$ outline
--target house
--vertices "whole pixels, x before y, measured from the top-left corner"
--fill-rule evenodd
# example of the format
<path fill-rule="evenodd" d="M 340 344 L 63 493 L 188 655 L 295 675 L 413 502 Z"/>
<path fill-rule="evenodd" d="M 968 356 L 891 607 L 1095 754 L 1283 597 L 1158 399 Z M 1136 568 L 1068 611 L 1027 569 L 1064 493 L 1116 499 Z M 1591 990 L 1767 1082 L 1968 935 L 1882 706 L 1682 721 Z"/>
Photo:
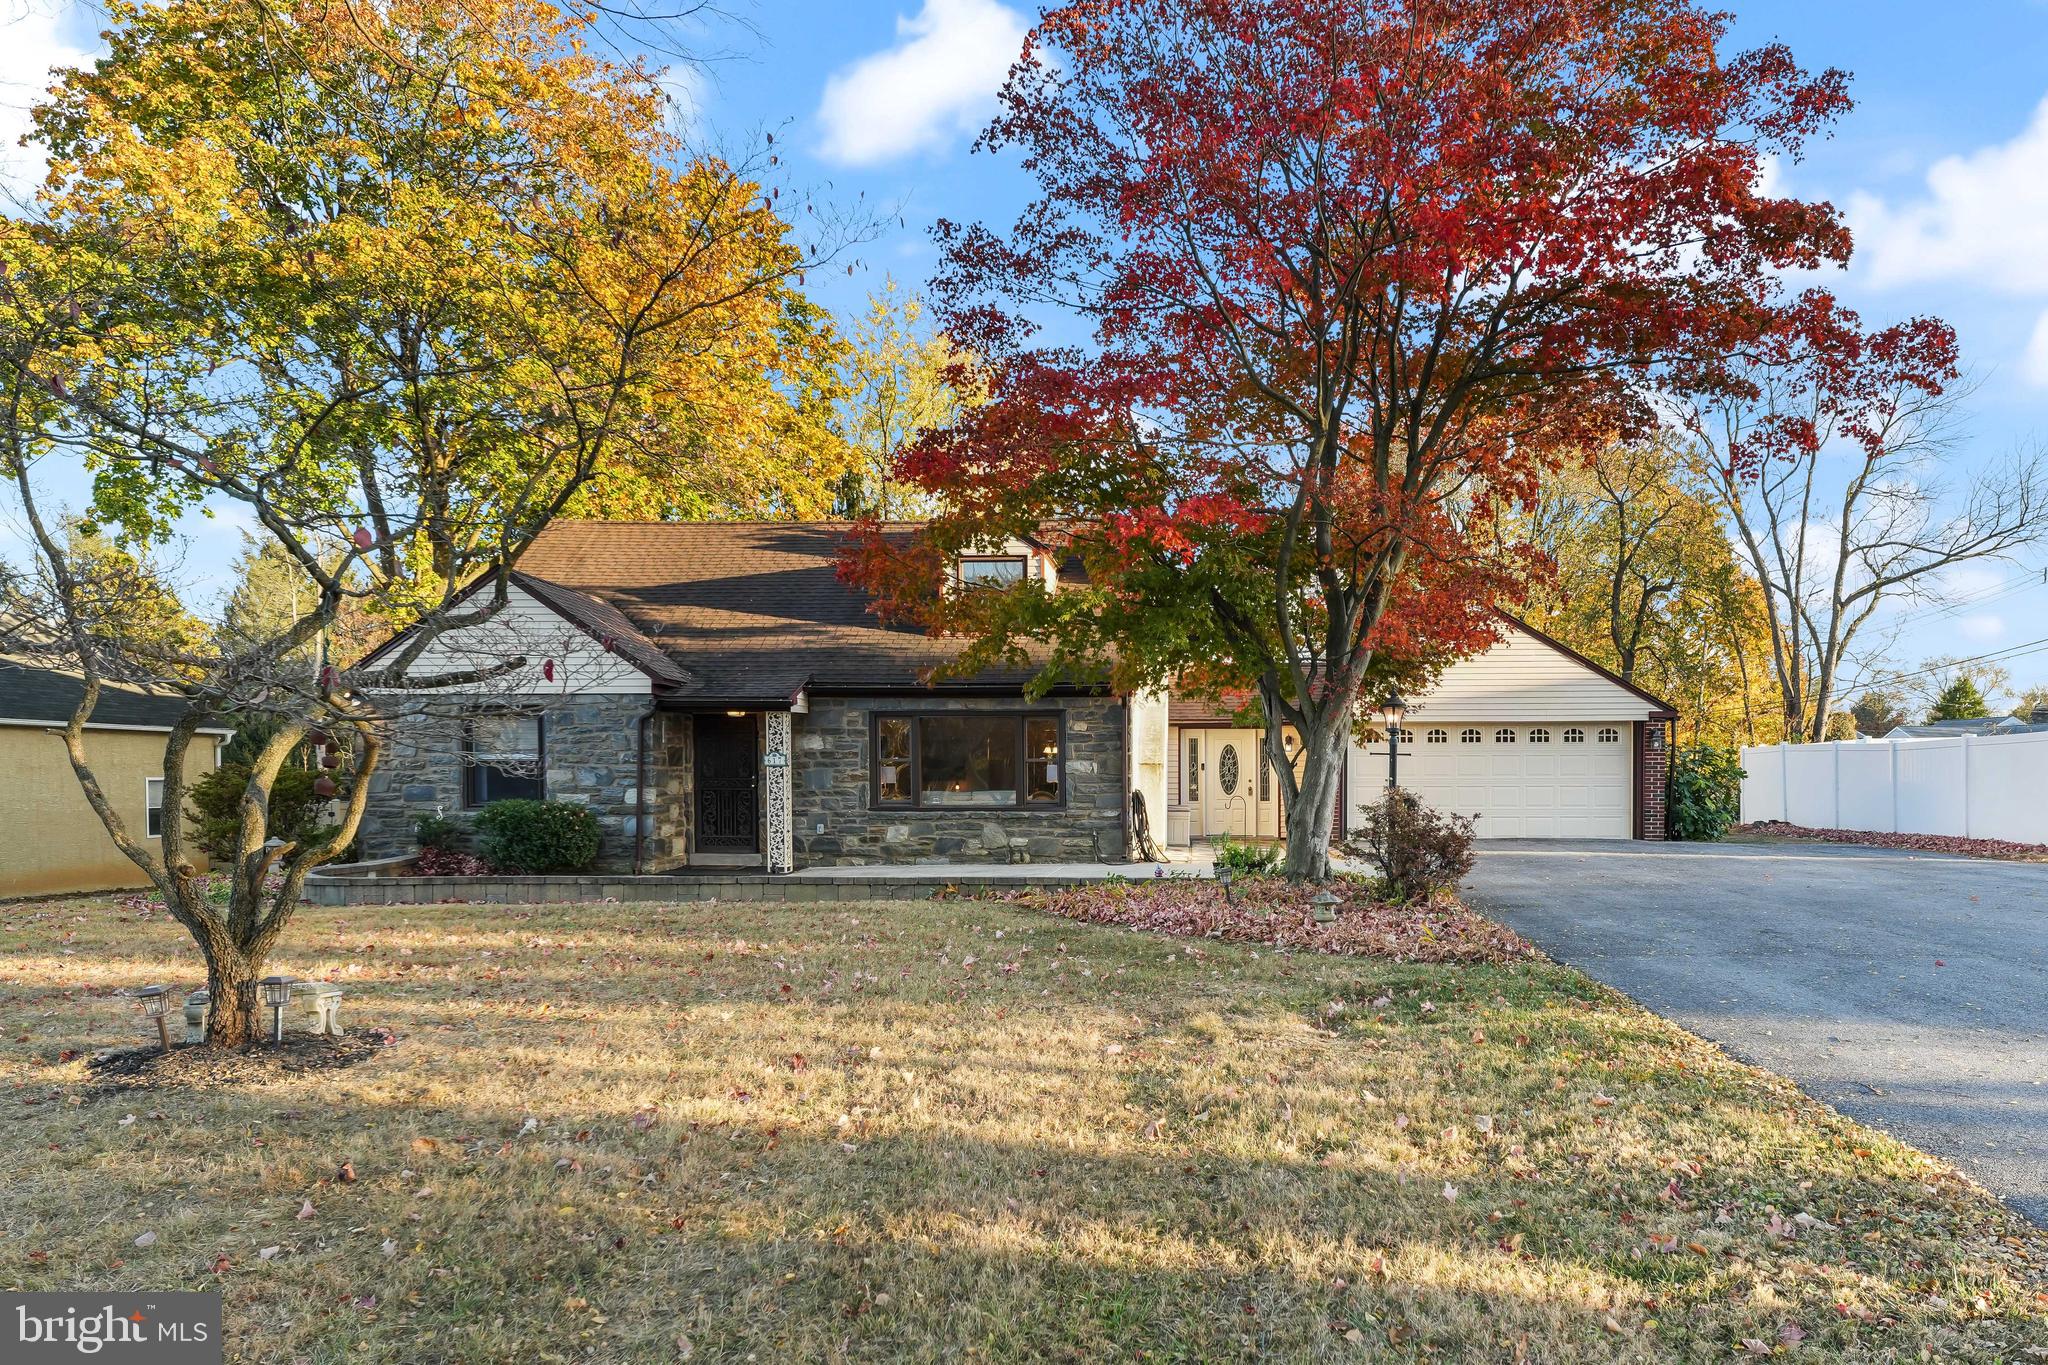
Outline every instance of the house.
<path fill-rule="evenodd" d="M 2021 734 L 2048 730 L 2048 723 L 2032 722 L 2013 716 L 1945 720 L 1895 726 L 1883 739 L 1922 738 L 1952 738 L 1965 735 L 1981 737 Z"/>
<path fill-rule="evenodd" d="M 486 623 L 436 638 L 413 665 L 416 674 L 520 662 L 477 694 L 391 696 L 394 742 L 373 781 L 361 837 L 365 858 L 408 853 L 420 814 L 461 815 L 508 795 L 583 802 L 601 817 L 606 870 L 797 867 L 857 863 L 1121 861 L 1137 853 L 1131 793 L 1141 794 L 1154 839 L 1278 834 L 1279 804 L 1255 731 L 1194 700 L 1121 693 L 1083 680 L 1029 697 L 1032 661 L 962 679 L 925 681 L 952 647 L 877 617 L 868 596 L 838 574 L 848 523 L 554 523 L 535 540 L 511 578 L 508 606 Z M 1412 711 L 1400 777 L 1432 803 L 1478 816 L 1482 836 L 1661 838 L 1667 706 L 1519 623 L 1509 622 L 1505 642 L 1453 668 Z M 1058 580 L 1075 569 L 1042 546 L 1020 542 L 956 566 L 961 584 Z M 1385 743 L 1354 747 L 1347 766 L 1345 810 L 1385 783 Z"/>
<path fill-rule="evenodd" d="M 84 692 L 78 675 L 0 659 L 0 772 L 6 772 L 7 818 L 0 821 L 0 898 L 134 887 L 147 882 L 140 869 L 117 848 L 81 790 L 61 737 Z M 160 839 L 164 817 L 162 773 L 166 736 L 189 705 L 183 697 L 104 685 L 86 729 L 86 752 L 101 786 L 132 834 L 152 841 Z M 188 778 L 217 768 L 220 748 L 233 733 L 224 727 L 201 729 L 187 754 Z"/>

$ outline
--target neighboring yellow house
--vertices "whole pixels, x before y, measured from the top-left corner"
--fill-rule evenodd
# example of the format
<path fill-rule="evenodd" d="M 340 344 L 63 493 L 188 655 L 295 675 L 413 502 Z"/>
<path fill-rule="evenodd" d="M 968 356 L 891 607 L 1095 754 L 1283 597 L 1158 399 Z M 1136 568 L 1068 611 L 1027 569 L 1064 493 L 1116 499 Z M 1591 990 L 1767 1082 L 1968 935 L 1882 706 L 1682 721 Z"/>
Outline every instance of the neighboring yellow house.
<path fill-rule="evenodd" d="M 85 798 L 69 762 L 60 733 L 82 694 L 82 681 L 74 675 L 0 660 L 0 898 L 134 887 L 147 883 L 142 871 L 117 848 Z M 133 834 L 153 841 L 161 837 L 163 752 L 167 732 L 188 706 L 184 698 L 104 685 L 87 731 L 87 751 L 98 780 Z M 200 732 L 188 751 L 188 776 L 195 777 L 218 766 L 220 747 L 233 732 L 211 727 Z"/>

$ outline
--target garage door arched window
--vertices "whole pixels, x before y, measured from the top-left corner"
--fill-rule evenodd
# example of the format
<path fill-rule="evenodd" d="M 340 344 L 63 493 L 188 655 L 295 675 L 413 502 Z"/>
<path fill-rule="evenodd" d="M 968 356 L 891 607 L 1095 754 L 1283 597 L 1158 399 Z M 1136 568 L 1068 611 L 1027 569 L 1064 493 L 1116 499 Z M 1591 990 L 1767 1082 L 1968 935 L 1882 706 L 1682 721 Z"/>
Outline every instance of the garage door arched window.
<path fill-rule="evenodd" d="M 1565 729 L 1563 736 L 1563 742 L 1567 744 L 1582 744 L 1585 740 L 1585 735 L 1582 729 L 1574 727 Z"/>
<path fill-rule="evenodd" d="M 1495 743 L 1506 744 L 1516 743 L 1517 737 L 1515 730 L 1506 728 L 1496 730 L 1494 737 Z"/>
<path fill-rule="evenodd" d="M 1449 738 L 1447 730 L 1439 728 L 1433 728 L 1427 732 L 1427 742 L 1433 744 L 1440 744 L 1447 743 Z"/>
<path fill-rule="evenodd" d="M 1598 733 L 1598 743 L 1619 743 L 1619 731 L 1611 727 L 1604 727 Z"/>
<path fill-rule="evenodd" d="M 1550 732 L 1544 728 L 1534 728 L 1529 735 L 1529 742 L 1533 744 L 1546 744 L 1550 742 L 1551 738 Z"/>
<path fill-rule="evenodd" d="M 1468 728 L 1461 731 L 1461 743 L 1474 744 L 1480 743 L 1483 737 L 1480 731 L 1475 728 Z"/>

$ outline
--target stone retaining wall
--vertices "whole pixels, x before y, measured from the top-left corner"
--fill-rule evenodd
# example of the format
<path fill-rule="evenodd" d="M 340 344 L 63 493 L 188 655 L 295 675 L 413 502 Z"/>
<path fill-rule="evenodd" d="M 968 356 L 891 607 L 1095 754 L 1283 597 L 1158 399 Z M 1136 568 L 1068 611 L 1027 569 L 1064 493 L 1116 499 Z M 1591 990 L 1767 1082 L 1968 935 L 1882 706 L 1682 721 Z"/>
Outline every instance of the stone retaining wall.
<path fill-rule="evenodd" d="M 304 896 L 315 904 L 330 906 L 449 903 L 562 904 L 610 900 L 624 902 L 854 902 L 929 899 L 939 896 L 1009 890 L 1061 888 L 1085 884 L 1097 879 L 1067 876 L 1004 876 L 904 878 L 850 877 L 793 878 L 758 874 L 663 876 L 595 876 L 447 878 L 416 877 L 325 877 L 309 876 Z"/>

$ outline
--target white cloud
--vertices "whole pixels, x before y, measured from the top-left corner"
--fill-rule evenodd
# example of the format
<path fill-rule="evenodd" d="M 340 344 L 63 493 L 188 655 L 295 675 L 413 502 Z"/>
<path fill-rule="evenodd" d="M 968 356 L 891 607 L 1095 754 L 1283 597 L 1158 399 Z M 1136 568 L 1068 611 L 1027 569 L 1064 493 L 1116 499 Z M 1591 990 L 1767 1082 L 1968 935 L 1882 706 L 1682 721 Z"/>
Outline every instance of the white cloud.
<path fill-rule="evenodd" d="M 52 67 L 81 65 L 91 55 L 68 36 L 64 16 L 66 7 L 58 0 L 12 0 L 0 10 L 0 191 L 22 199 L 32 193 L 44 174 L 46 159 L 38 148 L 19 146 L 19 139 L 32 126 L 28 111 L 46 98 Z"/>
<path fill-rule="evenodd" d="M 1974 643 L 1988 643 L 1996 641 L 2006 634 L 2005 620 L 1999 615 L 1987 613 L 1966 615 L 1957 621 L 1954 628 L 1957 636 Z"/>
<path fill-rule="evenodd" d="M 665 120 L 670 132 L 688 141 L 701 135 L 704 118 L 710 98 L 709 84 L 701 68 L 687 63 L 667 66 L 658 74 L 658 83 L 666 98 Z"/>
<path fill-rule="evenodd" d="M 1931 282 L 1969 282 L 1999 294 L 2048 295 L 2048 99 L 2043 99 L 2028 126 L 2010 141 L 1943 158 L 1928 169 L 1922 193 L 1894 204 L 1863 191 L 1850 196 L 1846 212 L 1856 237 L 1858 270 L 1879 287 Z"/>
<path fill-rule="evenodd" d="M 2037 321 L 2023 358 L 2022 371 L 2028 382 L 2038 387 L 2048 387 L 2048 312 L 2044 312 Z"/>
<path fill-rule="evenodd" d="M 824 131 L 820 151 L 827 159 L 849 165 L 873 165 L 916 152 L 942 149 L 957 135 L 973 130 L 993 108 L 995 94 L 1020 51 L 1028 28 L 1023 16 L 996 0 L 926 0 L 915 17 L 897 17 L 897 44 L 844 67 L 828 79 L 817 115 Z"/>

